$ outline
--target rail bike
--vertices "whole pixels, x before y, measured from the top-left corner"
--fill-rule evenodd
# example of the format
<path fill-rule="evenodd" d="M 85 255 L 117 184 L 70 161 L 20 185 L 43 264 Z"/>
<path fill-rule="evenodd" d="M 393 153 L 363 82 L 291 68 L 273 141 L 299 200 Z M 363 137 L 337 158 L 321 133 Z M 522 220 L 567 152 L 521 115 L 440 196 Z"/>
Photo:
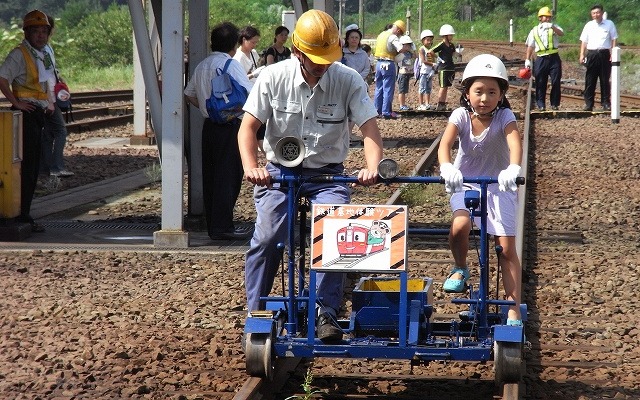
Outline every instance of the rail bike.
<path fill-rule="evenodd" d="M 266 310 L 249 312 L 244 329 L 246 368 L 248 375 L 273 379 L 276 358 L 306 358 L 325 357 L 363 359 L 406 359 L 413 365 L 425 365 L 433 361 L 466 361 L 484 363 L 493 360 L 496 384 L 520 382 L 525 327 L 506 325 L 507 309 L 516 303 L 491 296 L 489 285 L 489 238 L 487 232 L 487 187 L 498 180 L 490 177 L 464 178 L 464 182 L 477 184 L 481 190 L 466 190 L 465 203 L 473 218 L 480 218 L 478 247 L 479 261 L 479 282 L 476 287 L 470 284 L 464 297 L 454 298 L 450 301 L 464 309 L 455 320 L 442 321 L 434 319 L 433 281 L 432 277 L 410 278 L 407 269 L 407 240 L 409 235 L 447 235 L 449 230 L 413 228 L 408 225 L 408 210 L 406 205 L 310 204 L 296 197 L 297 189 L 303 182 L 357 183 L 357 177 L 342 175 L 322 175 L 302 178 L 295 168 L 304 158 L 304 144 L 296 138 L 282 138 L 275 149 L 279 163 L 283 166 L 282 175 L 273 179 L 288 191 L 288 242 L 280 244 L 287 267 L 285 274 L 283 295 L 262 297 Z M 333 343 L 324 343 L 316 337 L 316 307 L 322 300 L 316 293 L 316 276 L 318 272 L 329 273 L 357 272 L 362 275 L 352 293 L 352 308 L 349 318 L 336 320 L 343 332 L 343 340 Z M 440 177 L 414 176 L 397 176 L 397 163 L 387 159 L 379 164 L 379 183 L 408 183 L 443 184 Z M 522 316 L 526 320 L 526 305 L 520 304 Z M 519 177 L 518 184 L 524 183 L 524 179 Z"/>

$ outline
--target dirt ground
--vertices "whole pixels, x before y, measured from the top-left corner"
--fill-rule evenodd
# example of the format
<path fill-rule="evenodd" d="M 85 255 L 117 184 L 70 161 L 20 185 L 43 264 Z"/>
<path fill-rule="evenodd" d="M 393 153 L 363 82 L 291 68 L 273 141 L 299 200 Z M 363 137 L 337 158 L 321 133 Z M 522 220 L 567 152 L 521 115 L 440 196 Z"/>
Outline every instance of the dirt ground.
<path fill-rule="evenodd" d="M 139 253 L 106 251 L 44 250 L 30 252 L 0 251 L 0 398 L 14 399 L 231 399 L 246 377 L 243 351 L 240 344 L 245 314 L 242 254 Z M 526 399 L 640 399 L 640 332 L 637 327 L 640 303 L 634 294 L 640 281 L 638 233 L 640 216 L 640 171 L 637 120 L 624 117 L 618 125 L 601 115 L 580 119 L 545 119 L 535 121 L 534 165 L 529 180 L 534 194 L 530 248 L 533 255 L 525 264 L 525 298 L 532 315 L 526 334 L 535 347 L 527 356 L 528 366 L 524 378 Z M 320 359 L 310 364 L 316 388 L 332 393 L 385 394 L 398 397 L 440 399 L 493 398 L 491 365 L 436 363 L 414 370 L 414 379 L 330 380 L 331 373 L 398 374 L 410 372 L 407 363 Z M 79 137 L 70 137 L 67 153 L 68 167 L 77 174 L 61 183 L 68 187 L 146 167 L 156 161 L 154 152 L 133 149 L 89 150 L 74 146 Z M 446 117 L 427 117 L 419 119 L 378 120 L 384 139 L 399 143 L 387 153 L 410 169 L 424 151 L 426 141 L 436 136 L 446 125 Z M 92 211 L 106 220 L 159 220 L 160 204 L 158 196 L 148 196 L 148 201 L 106 203 Z M 431 203 L 416 208 L 416 217 L 431 222 L 447 222 L 449 213 L 444 192 L 436 192 Z M 245 184 L 238 203 L 237 220 L 250 222 L 255 216 L 250 187 Z M 416 272 L 422 268 L 437 281 L 435 296 L 437 300 L 449 299 L 439 288 L 448 267 L 444 262 L 422 266 L 416 261 Z M 549 231 L 573 231 L 582 234 L 583 242 L 573 243 L 545 240 Z M 346 163 L 356 168 L 362 161 L 362 150 L 354 150 Z M 301 372 L 290 378 L 289 393 L 300 389 Z M 597 361 L 600 367 L 580 367 L 578 362 Z M 106 136 L 127 134 L 114 130 L 93 133 Z M 451 90 L 449 104 L 455 104 L 457 95 Z M 421 375 L 441 379 L 422 382 Z M 573 360 L 578 367 L 561 366 Z M 575 345 L 573 349 L 561 350 L 568 343 Z"/>

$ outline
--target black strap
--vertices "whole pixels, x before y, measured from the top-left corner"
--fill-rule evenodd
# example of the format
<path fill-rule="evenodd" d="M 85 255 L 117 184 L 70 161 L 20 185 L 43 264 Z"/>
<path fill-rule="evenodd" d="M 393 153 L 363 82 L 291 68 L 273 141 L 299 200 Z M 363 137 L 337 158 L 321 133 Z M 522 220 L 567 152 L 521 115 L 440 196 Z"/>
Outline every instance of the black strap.
<path fill-rule="evenodd" d="M 253 51 L 254 50 L 250 51 L 250 55 L 253 62 L 253 69 L 256 69 L 257 68 L 257 64 L 255 59 L 253 55 Z"/>

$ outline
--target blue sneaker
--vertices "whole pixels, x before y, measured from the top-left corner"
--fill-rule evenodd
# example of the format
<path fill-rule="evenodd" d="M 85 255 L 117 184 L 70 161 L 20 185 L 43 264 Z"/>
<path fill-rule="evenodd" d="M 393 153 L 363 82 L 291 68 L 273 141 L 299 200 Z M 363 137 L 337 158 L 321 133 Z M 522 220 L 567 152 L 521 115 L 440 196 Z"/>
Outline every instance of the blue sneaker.
<path fill-rule="evenodd" d="M 449 276 L 446 280 L 443 285 L 443 290 L 448 293 L 460 293 L 465 291 L 466 287 L 466 283 L 470 276 L 468 268 L 454 267 L 451 271 Z M 464 279 L 452 279 L 451 277 L 457 273 L 462 275 Z"/>

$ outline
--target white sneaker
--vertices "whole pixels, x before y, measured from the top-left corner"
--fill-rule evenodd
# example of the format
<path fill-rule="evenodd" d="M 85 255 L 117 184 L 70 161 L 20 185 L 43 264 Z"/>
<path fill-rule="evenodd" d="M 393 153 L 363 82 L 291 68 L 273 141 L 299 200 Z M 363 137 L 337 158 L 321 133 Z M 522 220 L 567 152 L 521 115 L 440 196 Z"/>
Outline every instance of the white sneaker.
<path fill-rule="evenodd" d="M 66 170 L 62 170 L 60 171 L 55 171 L 50 173 L 50 176 L 61 177 L 69 177 L 75 175 L 73 172 Z"/>
<path fill-rule="evenodd" d="M 428 106 L 424 104 L 422 104 L 417 107 L 417 110 L 422 111 L 428 110 Z"/>

